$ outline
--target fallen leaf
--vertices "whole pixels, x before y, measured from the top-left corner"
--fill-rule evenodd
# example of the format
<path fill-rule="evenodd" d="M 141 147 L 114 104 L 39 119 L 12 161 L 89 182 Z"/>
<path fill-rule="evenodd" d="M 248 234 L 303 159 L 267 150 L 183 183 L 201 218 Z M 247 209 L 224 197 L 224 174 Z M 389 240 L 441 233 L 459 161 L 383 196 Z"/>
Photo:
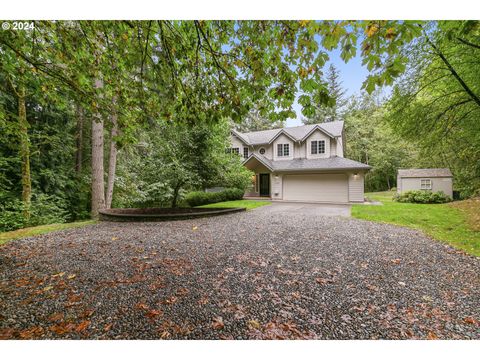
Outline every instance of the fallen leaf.
<path fill-rule="evenodd" d="M 82 321 L 80 324 L 79 323 L 75 329 L 78 333 L 79 332 L 85 331 L 88 326 L 89 326 L 91 322 L 87 320 Z"/>
<path fill-rule="evenodd" d="M 76 274 L 72 274 L 68 276 L 67 279 L 74 279 L 76 276 Z"/>
<path fill-rule="evenodd" d="M 400 282 L 402 281 L 398 282 L 398 284 L 402 286 L 406 286 L 406 283 L 404 282 Z"/>
<path fill-rule="evenodd" d="M 155 318 L 155 317 L 163 315 L 163 311 L 159 310 L 150 310 L 144 315 L 150 318 Z"/>
<path fill-rule="evenodd" d="M 112 237 L 111 240 L 114 241 L 118 240 L 118 237 Z"/>
<path fill-rule="evenodd" d="M 250 328 L 256 329 L 260 329 L 261 327 L 260 323 L 257 321 L 252 319 L 247 322 L 247 326 Z"/>
<path fill-rule="evenodd" d="M 198 229 L 198 227 L 197 226 L 193 226 L 192 229 L 194 231 Z"/>
<path fill-rule="evenodd" d="M 427 339 L 431 340 L 435 340 L 439 338 L 438 337 L 434 332 L 430 331 L 429 333 L 428 331 Z"/>
<path fill-rule="evenodd" d="M 423 298 L 422 299 L 425 301 L 431 302 L 433 299 L 429 296 L 425 295 L 421 297 Z"/>
<path fill-rule="evenodd" d="M 204 305 L 208 303 L 209 301 L 210 300 L 206 297 L 203 297 L 201 298 L 196 302 L 200 305 Z"/>
<path fill-rule="evenodd" d="M 44 288 L 43 291 L 45 291 L 45 292 L 50 290 L 53 289 L 53 286 L 48 286 Z"/>
<path fill-rule="evenodd" d="M 171 335 L 169 331 L 165 330 L 160 334 L 160 336 L 163 340 L 164 339 L 170 338 Z"/>
<path fill-rule="evenodd" d="M 220 330 L 224 328 L 224 323 L 222 317 L 216 317 L 213 319 L 212 326 L 215 330 Z"/>
<path fill-rule="evenodd" d="M 468 323 L 469 324 L 476 324 L 477 322 L 474 318 L 469 316 L 469 317 L 464 318 L 464 322 Z"/>
<path fill-rule="evenodd" d="M 134 306 L 138 309 L 144 310 L 148 310 L 149 308 L 147 304 L 143 303 L 139 303 Z"/>
<path fill-rule="evenodd" d="M 63 313 L 57 313 L 50 315 L 51 316 L 47 319 L 52 322 L 56 322 L 63 319 L 64 315 Z"/>
<path fill-rule="evenodd" d="M 61 277 L 63 277 L 65 274 L 65 272 L 62 272 L 52 275 L 52 278 Z"/>
<path fill-rule="evenodd" d="M 331 283 L 335 282 L 334 281 L 333 279 L 328 279 L 319 277 L 315 279 L 317 283 L 322 284 L 320 285 L 325 285 Z"/>
<path fill-rule="evenodd" d="M 21 331 L 19 334 L 20 338 L 25 339 L 30 339 L 34 337 L 37 337 L 42 335 L 44 331 L 43 328 L 37 326 Z"/>
<path fill-rule="evenodd" d="M 397 259 L 399 258 L 390 260 L 391 263 L 397 265 L 401 263 L 401 259 Z"/>
<path fill-rule="evenodd" d="M 109 323 L 110 324 L 106 324 L 104 327 L 104 331 L 106 332 L 110 331 L 111 327 L 112 329 L 113 323 Z"/>
<path fill-rule="evenodd" d="M 345 314 L 341 316 L 341 319 L 346 322 L 350 322 L 352 319 L 352 317 L 350 315 L 346 314 Z"/>

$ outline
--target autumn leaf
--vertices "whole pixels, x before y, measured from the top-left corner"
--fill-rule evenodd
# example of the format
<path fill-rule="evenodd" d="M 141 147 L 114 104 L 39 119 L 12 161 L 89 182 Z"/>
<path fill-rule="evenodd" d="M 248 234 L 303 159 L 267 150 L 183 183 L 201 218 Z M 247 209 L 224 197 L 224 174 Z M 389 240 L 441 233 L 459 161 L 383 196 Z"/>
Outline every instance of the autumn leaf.
<path fill-rule="evenodd" d="M 68 277 L 66 278 L 70 280 L 75 278 L 76 276 L 76 274 L 72 274 L 68 276 Z"/>
<path fill-rule="evenodd" d="M 216 330 L 220 330 L 224 328 L 224 323 L 222 317 L 215 317 L 214 319 L 213 317 L 212 327 Z"/>
<path fill-rule="evenodd" d="M 165 330 L 161 332 L 160 337 L 162 339 L 167 339 L 171 337 L 171 335 L 169 331 Z"/>
<path fill-rule="evenodd" d="M 44 288 L 43 291 L 46 292 L 53 289 L 53 286 L 48 286 Z"/>
<path fill-rule="evenodd" d="M 65 272 L 62 272 L 52 275 L 52 278 L 61 277 L 63 277 L 65 274 Z"/>
<path fill-rule="evenodd" d="M 85 320 L 78 324 L 77 327 L 74 329 L 78 332 L 81 332 L 86 330 L 86 328 L 90 325 L 91 321 Z"/>
<path fill-rule="evenodd" d="M 322 284 L 320 285 L 325 285 L 331 283 L 335 282 L 334 281 L 333 279 L 330 279 L 318 277 L 318 278 L 315 279 L 317 283 Z"/>
<path fill-rule="evenodd" d="M 44 331 L 43 328 L 37 326 L 21 331 L 19 334 L 20 338 L 25 339 L 30 339 L 34 337 L 37 337 L 42 335 Z"/>
<path fill-rule="evenodd" d="M 261 327 L 260 323 L 257 321 L 252 319 L 247 322 L 247 326 L 251 329 L 260 329 Z"/>
<path fill-rule="evenodd" d="M 118 237 L 112 237 L 111 240 L 114 241 L 118 240 Z"/>
<path fill-rule="evenodd" d="M 110 331 L 113 325 L 113 323 L 108 323 L 110 324 L 106 324 L 103 329 L 106 333 L 107 332 Z"/>
<path fill-rule="evenodd" d="M 159 316 L 163 315 L 163 311 L 159 310 L 150 310 L 144 315 L 147 316 L 147 317 L 152 319 L 154 318 L 158 316 Z"/>
<path fill-rule="evenodd" d="M 148 310 L 149 308 L 147 304 L 143 303 L 139 303 L 134 306 L 138 309 L 144 310 Z"/>
<path fill-rule="evenodd" d="M 390 260 L 391 263 L 397 265 L 401 263 L 401 259 L 397 259 L 399 258 Z"/>
<path fill-rule="evenodd" d="M 194 231 L 198 229 L 198 227 L 197 226 L 193 226 L 192 229 Z"/>
<path fill-rule="evenodd" d="M 427 339 L 431 340 L 435 340 L 439 338 L 438 337 L 434 332 L 430 331 L 429 333 L 428 331 Z"/>
<path fill-rule="evenodd" d="M 464 318 L 464 322 L 469 324 L 473 324 L 473 325 L 477 324 L 477 322 L 473 317 L 469 316 L 469 317 Z"/>
<path fill-rule="evenodd" d="M 209 301 L 210 300 L 206 297 L 204 297 L 200 298 L 197 302 L 197 304 L 202 305 L 204 305 L 208 303 Z"/>
<path fill-rule="evenodd" d="M 62 320 L 64 316 L 63 313 L 55 313 L 51 315 L 50 315 L 48 319 L 48 320 L 52 322 L 56 322 Z"/>

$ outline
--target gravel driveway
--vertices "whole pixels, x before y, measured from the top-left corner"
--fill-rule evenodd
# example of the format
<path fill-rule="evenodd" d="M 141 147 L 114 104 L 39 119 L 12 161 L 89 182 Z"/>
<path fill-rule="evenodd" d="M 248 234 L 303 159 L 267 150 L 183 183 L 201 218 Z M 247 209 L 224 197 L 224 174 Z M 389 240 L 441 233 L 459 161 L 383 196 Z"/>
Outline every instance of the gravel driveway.
<path fill-rule="evenodd" d="M 408 229 L 335 216 L 314 216 L 309 212 L 274 211 L 273 205 L 244 213 L 212 218 L 160 223 L 104 223 L 11 242 L 0 248 L 0 338 L 186 339 L 400 339 L 411 338 L 480 339 L 480 261 Z"/>

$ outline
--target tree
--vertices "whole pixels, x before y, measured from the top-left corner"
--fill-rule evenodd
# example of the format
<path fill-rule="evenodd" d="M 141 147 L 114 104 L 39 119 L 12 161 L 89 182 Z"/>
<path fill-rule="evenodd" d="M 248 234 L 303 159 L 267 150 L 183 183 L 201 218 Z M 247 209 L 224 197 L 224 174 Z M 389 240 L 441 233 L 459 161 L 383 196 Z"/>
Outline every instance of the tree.
<path fill-rule="evenodd" d="M 328 69 L 326 79 L 330 99 L 328 104 L 317 104 L 314 117 L 301 119 L 304 124 L 312 124 L 342 120 L 344 108 L 346 104 L 345 94 L 346 92 L 342 87 L 342 83 L 340 79 L 340 73 L 333 63 L 331 63 Z"/>
<path fill-rule="evenodd" d="M 479 21 L 442 21 L 423 27 L 423 35 L 418 41 L 407 49 L 404 54 L 411 60 L 406 74 L 395 87 L 390 105 L 391 111 L 387 119 L 401 136 L 417 144 L 423 158 L 440 167 L 450 167 L 455 177 L 455 187 L 467 196 L 480 191 L 480 126 L 478 120 L 480 116 L 480 88 L 478 80 L 480 72 L 480 62 L 478 62 L 480 25 Z"/>
<path fill-rule="evenodd" d="M 285 123 L 284 121 L 275 121 L 273 122 L 267 118 L 261 116 L 260 111 L 256 109 L 252 109 L 248 114 L 243 121 L 237 124 L 232 124 L 236 129 L 241 132 L 247 132 L 267 130 L 272 129 L 283 128 Z"/>

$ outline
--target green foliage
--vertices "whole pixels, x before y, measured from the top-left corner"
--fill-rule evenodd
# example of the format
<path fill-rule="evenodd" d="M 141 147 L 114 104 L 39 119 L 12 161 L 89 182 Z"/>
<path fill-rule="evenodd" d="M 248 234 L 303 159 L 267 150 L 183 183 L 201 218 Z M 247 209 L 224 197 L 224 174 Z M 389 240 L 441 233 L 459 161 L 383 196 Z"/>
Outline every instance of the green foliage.
<path fill-rule="evenodd" d="M 432 204 L 436 204 L 445 203 L 453 200 L 442 191 L 436 192 L 420 190 L 410 190 L 412 191 L 407 191 L 399 194 L 395 194 L 393 198 L 395 201 L 403 203 L 411 203 Z"/>
<path fill-rule="evenodd" d="M 206 192 L 198 191 L 192 192 L 186 195 L 185 201 L 188 205 L 192 207 L 221 202 L 227 201 L 238 200 L 243 199 L 244 191 L 240 189 L 230 188 L 232 189 L 226 189 L 222 191 L 218 192 Z"/>
<path fill-rule="evenodd" d="M 15 230 L 20 228 L 55 223 L 63 223 L 68 219 L 67 204 L 63 199 L 52 195 L 41 194 L 33 195 L 31 209 L 31 217 L 27 223 L 23 217 L 24 205 L 20 200 L 15 200 L 0 206 L 0 231 L 8 231 Z"/>

